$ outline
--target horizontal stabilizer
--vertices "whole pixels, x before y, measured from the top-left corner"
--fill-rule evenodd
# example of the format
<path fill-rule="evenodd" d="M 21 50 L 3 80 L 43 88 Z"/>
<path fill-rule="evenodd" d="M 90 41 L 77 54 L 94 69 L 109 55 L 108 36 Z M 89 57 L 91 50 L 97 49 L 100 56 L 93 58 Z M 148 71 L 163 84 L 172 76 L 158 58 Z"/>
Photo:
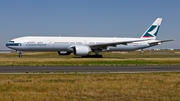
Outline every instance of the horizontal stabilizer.
<path fill-rule="evenodd" d="M 172 39 L 168 40 L 158 40 L 154 42 L 150 42 L 149 44 L 152 45 L 156 45 L 160 44 L 164 42 L 175 41 Z"/>

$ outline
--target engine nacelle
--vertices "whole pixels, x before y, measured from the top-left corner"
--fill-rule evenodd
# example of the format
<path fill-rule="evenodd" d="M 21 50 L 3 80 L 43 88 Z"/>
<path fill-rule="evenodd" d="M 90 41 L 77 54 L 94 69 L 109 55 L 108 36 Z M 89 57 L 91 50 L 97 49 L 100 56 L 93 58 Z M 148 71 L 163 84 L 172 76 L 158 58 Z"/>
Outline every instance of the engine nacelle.
<path fill-rule="evenodd" d="M 58 51 L 58 55 L 69 55 L 73 52 L 64 51 Z"/>
<path fill-rule="evenodd" d="M 89 46 L 78 45 L 80 46 L 75 46 L 73 47 L 73 51 L 74 55 L 81 56 L 86 56 L 90 53 L 88 52 L 91 52 L 91 50 Z"/>

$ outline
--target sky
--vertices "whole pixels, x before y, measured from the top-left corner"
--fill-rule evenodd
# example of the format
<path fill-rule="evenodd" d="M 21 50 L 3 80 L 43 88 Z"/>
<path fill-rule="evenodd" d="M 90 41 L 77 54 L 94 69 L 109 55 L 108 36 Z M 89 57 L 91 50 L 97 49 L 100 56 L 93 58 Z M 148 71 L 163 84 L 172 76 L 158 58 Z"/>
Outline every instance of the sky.
<path fill-rule="evenodd" d="M 139 38 L 147 29 L 154 21 L 157 17 L 162 17 L 163 19 L 160 29 L 158 33 L 157 39 L 161 40 L 168 39 L 175 39 L 175 41 L 171 42 L 164 43 L 161 45 L 152 48 L 164 48 L 162 49 L 173 48 L 180 49 L 180 32 L 179 34 L 180 26 L 180 0 L 0 0 L 0 50 L 9 49 L 5 47 L 6 42 L 14 38 L 25 36 L 74 36 L 107 37 L 132 37 Z"/>

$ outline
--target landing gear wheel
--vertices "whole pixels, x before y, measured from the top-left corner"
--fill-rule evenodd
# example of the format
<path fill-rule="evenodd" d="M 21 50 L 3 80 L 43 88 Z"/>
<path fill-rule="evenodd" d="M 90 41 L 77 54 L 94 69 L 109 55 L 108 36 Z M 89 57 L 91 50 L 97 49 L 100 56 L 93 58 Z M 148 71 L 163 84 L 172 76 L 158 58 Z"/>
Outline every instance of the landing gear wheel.
<path fill-rule="evenodd" d="M 82 56 L 82 58 L 102 58 L 102 55 L 88 55 L 86 56 Z"/>
<path fill-rule="evenodd" d="M 17 55 L 21 58 L 23 56 L 21 55 Z"/>
<path fill-rule="evenodd" d="M 20 57 L 21 59 L 22 55 L 21 51 L 17 51 L 19 59 Z"/>
<path fill-rule="evenodd" d="M 102 55 L 92 55 L 93 58 L 102 58 Z"/>

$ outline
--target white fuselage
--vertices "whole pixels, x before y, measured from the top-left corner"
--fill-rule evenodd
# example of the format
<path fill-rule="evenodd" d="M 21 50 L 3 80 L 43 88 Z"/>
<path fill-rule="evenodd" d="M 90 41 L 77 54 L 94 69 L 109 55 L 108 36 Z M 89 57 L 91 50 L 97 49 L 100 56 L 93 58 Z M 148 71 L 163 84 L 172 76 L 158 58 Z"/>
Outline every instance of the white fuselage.
<path fill-rule="evenodd" d="M 6 44 L 6 46 L 12 49 L 19 51 L 71 51 L 73 50 L 69 47 L 80 45 L 84 45 L 86 46 L 98 44 L 115 42 L 135 40 L 139 40 L 141 38 L 127 38 L 109 37 L 61 37 L 43 36 L 28 36 L 26 37 L 22 37 L 14 39 L 10 41 Z M 152 41 L 153 40 L 149 40 L 147 41 L 143 41 L 130 43 L 126 45 L 123 45 L 109 46 L 104 49 L 101 50 L 103 51 L 129 51 L 141 49 L 149 47 L 152 47 L 147 43 L 150 41 Z"/>

